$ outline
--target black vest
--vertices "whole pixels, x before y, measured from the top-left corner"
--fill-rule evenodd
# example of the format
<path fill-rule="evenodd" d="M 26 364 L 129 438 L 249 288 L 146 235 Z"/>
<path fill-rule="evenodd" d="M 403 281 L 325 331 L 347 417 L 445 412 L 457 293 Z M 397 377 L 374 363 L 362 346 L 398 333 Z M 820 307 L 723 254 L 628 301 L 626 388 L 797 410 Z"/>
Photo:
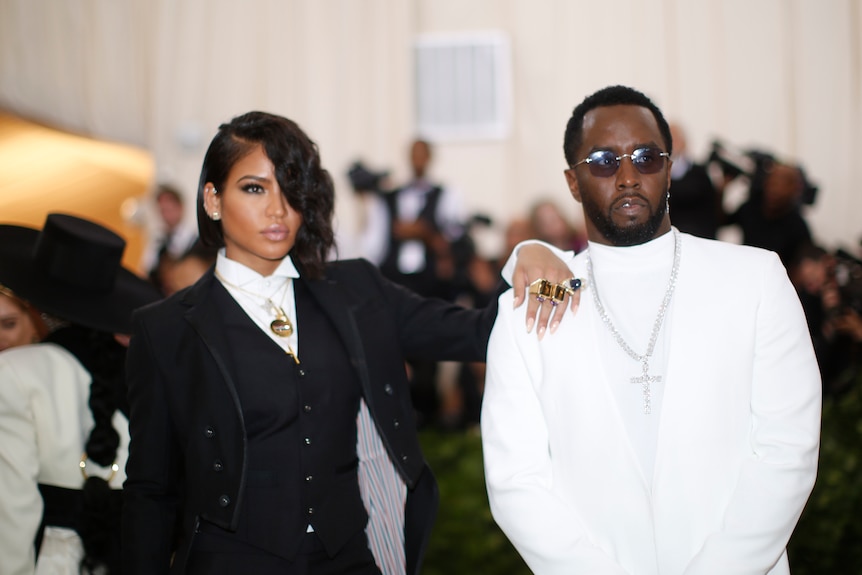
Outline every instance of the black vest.
<path fill-rule="evenodd" d="M 246 426 L 247 442 L 247 469 L 238 528 L 235 534 L 215 528 L 238 543 L 257 547 L 291 560 L 298 551 L 310 523 L 331 556 L 354 534 L 365 527 L 367 518 L 358 487 L 356 443 L 357 435 L 356 420 L 362 389 L 339 335 L 302 281 L 296 280 L 295 285 L 300 360 L 299 365 L 254 324 L 237 303 L 224 290 L 216 290 L 219 308 L 224 310 L 225 333 L 235 371 L 235 380 Z M 205 530 L 212 533 L 214 526 L 208 525 Z"/>
<path fill-rule="evenodd" d="M 418 272 L 409 274 L 402 273 L 398 267 L 398 257 L 403 241 L 395 237 L 393 233 L 393 224 L 398 218 L 398 197 L 404 187 L 382 195 L 390 217 L 390 224 L 387 253 L 379 267 L 384 276 L 395 282 L 405 286 L 422 295 L 427 297 L 443 295 L 441 286 L 436 274 L 436 257 L 426 244 L 424 251 L 425 265 L 423 269 Z M 434 230 L 439 231 L 439 227 L 436 215 L 442 192 L 441 186 L 435 186 L 425 194 L 425 202 L 416 219 L 426 221 Z"/>

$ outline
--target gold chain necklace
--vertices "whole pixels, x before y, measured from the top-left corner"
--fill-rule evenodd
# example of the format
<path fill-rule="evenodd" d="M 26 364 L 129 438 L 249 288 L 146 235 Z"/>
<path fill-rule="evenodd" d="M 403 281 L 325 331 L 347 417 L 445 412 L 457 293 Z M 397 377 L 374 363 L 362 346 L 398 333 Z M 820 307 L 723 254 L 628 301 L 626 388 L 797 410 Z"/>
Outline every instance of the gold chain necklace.
<path fill-rule="evenodd" d="M 269 326 L 272 333 L 282 338 L 290 337 L 294 332 L 293 326 L 289 318 L 281 306 L 277 305 L 272 298 L 264 296 L 241 287 L 228 281 L 216 270 L 215 275 L 222 283 L 248 295 L 264 300 L 266 309 L 275 316 Z M 293 357 L 296 363 L 299 364 L 298 356 L 292 348 L 290 344 L 286 343 L 289 355 Z M 287 286 L 288 278 L 283 285 L 284 292 L 281 299 L 283 301 L 287 291 Z"/>

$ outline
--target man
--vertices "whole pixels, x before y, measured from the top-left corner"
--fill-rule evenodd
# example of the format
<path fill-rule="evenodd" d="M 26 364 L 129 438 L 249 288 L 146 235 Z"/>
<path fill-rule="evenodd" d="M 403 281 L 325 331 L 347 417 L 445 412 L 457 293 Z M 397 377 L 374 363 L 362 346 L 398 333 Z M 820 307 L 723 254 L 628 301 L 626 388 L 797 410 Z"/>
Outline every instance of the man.
<path fill-rule="evenodd" d="M 168 295 L 163 276 L 172 263 L 182 259 L 196 244 L 198 238 L 196 226 L 184 220 L 184 205 L 183 198 L 179 190 L 168 184 L 164 183 L 159 185 L 155 195 L 160 221 L 161 228 L 150 239 L 142 257 L 142 267 L 147 273 L 149 278 L 154 285 Z"/>
<path fill-rule="evenodd" d="M 575 108 L 565 134 L 566 179 L 573 196 L 584 208 L 589 248 L 569 261 L 572 274 L 585 282 L 578 316 L 541 340 L 525 333 L 522 306 L 513 311 L 511 290 L 502 296 L 490 343 L 482 423 L 487 485 L 493 516 L 536 574 L 789 574 L 785 547 L 815 480 L 820 412 L 820 379 L 805 320 L 792 285 L 774 253 L 685 235 L 672 228 L 667 209 L 672 141 L 663 113 L 642 93 L 616 85 L 596 92 Z"/>
<path fill-rule="evenodd" d="M 447 296 L 446 282 L 451 276 L 449 247 L 463 232 L 464 219 L 459 197 L 452 189 L 444 187 L 429 180 L 429 169 L 432 158 L 431 144 L 419 138 L 410 145 L 411 180 L 403 186 L 380 194 L 372 209 L 363 243 L 365 256 L 379 267 L 386 277 L 424 296 Z"/>
<path fill-rule="evenodd" d="M 679 124 L 670 124 L 673 146 L 673 153 L 671 175 L 672 181 L 670 199 L 670 211 L 673 216 L 674 225 L 681 231 L 705 238 L 715 239 L 722 211 L 723 189 L 714 184 L 706 165 L 696 162 L 690 157 L 684 130 Z"/>
<path fill-rule="evenodd" d="M 432 182 L 428 176 L 433 154 L 431 144 L 419 138 L 411 143 L 409 156 L 412 177 L 404 186 L 376 195 L 370 207 L 366 229 L 362 242 L 364 256 L 377 265 L 385 277 L 423 296 L 453 300 L 452 280 L 456 273 L 451 244 L 464 234 L 461 199 L 453 189 Z M 435 421 L 441 404 L 452 403 L 444 398 L 442 402 L 437 396 L 451 394 L 452 389 L 437 389 L 438 367 L 436 362 L 418 358 L 408 358 L 411 370 L 411 392 L 421 427 Z"/>
<path fill-rule="evenodd" d="M 806 186 L 806 180 L 804 174 L 799 166 L 775 161 L 768 161 L 760 178 L 752 187 L 749 199 L 734 212 L 727 217 L 725 223 L 739 225 L 742 231 L 742 243 L 775 251 L 781 259 L 785 266 L 789 266 L 796 257 L 799 250 L 812 243 L 812 237 L 806 221 L 802 213 L 802 199 Z"/>

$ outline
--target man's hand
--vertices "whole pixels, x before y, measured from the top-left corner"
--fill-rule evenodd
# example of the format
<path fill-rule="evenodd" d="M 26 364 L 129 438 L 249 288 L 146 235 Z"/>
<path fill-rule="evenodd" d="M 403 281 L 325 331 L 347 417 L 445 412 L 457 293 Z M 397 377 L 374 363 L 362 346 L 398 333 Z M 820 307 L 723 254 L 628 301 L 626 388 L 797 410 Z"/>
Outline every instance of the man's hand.
<path fill-rule="evenodd" d="M 552 284 L 567 285 L 573 274 L 566 265 L 548 249 L 540 245 L 531 244 L 520 247 L 512 282 L 514 293 L 514 307 L 518 307 L 527 299 L 527 331 L 530 332 L 536 325 L 538 338 L 542 339 L 549 325 L 551 334 L 555 332 L 563 318 L 567 303 L 573 314 L 577 311 L 580 301 L 580 290 L 575 290 L 574 296 L 564 292 L 561 303 L 554 305 L 551 299 L 545 298 L 541 301 L 537 296 L 527 293 L 529 285 L 537 280 L 545 279 Z"/>

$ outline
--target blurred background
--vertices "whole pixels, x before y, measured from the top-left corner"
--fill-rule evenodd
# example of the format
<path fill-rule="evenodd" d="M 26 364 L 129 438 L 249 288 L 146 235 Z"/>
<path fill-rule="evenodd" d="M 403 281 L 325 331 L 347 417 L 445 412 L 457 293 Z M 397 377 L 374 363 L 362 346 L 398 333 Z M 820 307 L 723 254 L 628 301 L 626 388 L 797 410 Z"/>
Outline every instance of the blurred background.
<path fill-rule="evenodd" d="M 519 235 L 538 235 L 539 204 L 552 205 L 573 249 L 582 247 L 580 208 L 569 196 L 563 175 L 562 133 L 572 109 L 586 95 L 608 84 L 627 84 L 646 92 L 684 132 L 689 156 L 721 181 L 723 209 L 729 213 L 748 198 L 764 157 L 804 169 L 804 181 L 793 205 L 826 255 L 838 254 L 845 285 L 862 286 L 858 259 L 862 229 L 862 195 L 857 190 L 858 150 L 852 135 L 862 131 L 862 0 L 619 0 L 613 3 L 579 0 L 0 0 L 0 221 L 40 226 L 49 210 L 89 217 L 118 231 L 129 243 L 124 263 L 143 274 L 151 272 L 153 238 L 163 232 L 165 212 L 155 197 L 167 185 L 187 207 L 173 214 L 194 229 L 194 196 L 204 150 L 220 123 L 255 108 L 295 119 L 316 142 L 336 183 L 339 250 L 341 257 L 358 256 L 369 221 L 366 193 L 410 178 L 410 142 L 421 137 L 433 146 L 432 177 L 458 192 L 470 253 L 497 262 Z M 441 480 L 442 508 L 426 572 L 526 573 L 525 569 L 491 520 L 485 499 L 479 438 L 473 433 L 482 368 L 475 365 L 473 400 L 452 396 L 453 383 L 440 385 L 437 409 L 446 412 L 422 432 L 429 459 Z M 819 484 L 791 548 L 796 573 L 862 573 L 862 480 L 859 473 L 862 450 L 858 375 L 859 339 L 842 348 L 841 371 L 824 407 L 824 453 Z M 731 225 L 718 232 L 723 239 L 743 242 L 745 233 Z M 835 276 L 836 260 L 822 264 Z"/>
<path fill-rule="evenodd" d="M 346 168 L 358 159 L 399 179 L 407 176 L 407 148 L 418 134 L 435 142 L 434 175 L 459 188 L 467 212 L 488 214 L 495 224 L 477 234 L 478 248 L 488 256 L 502 249 L 504 222 L 526 211 L 538 196 L 554 198 L 575 221 L 580 212 L 568 195 L 563 178 L 562 133 L 571 109 L 587 94 L 613 82 L 635 86 L 651 96 L 670 119 L 685 126 L 691 154 L 706 159 L 716 140 L 735 150 L 759 149 L 802 164 L 821 192 L 805 213 L 818 240 L 830 247 L 859 243 L 862 196 L 855 191 L 856 150 L 851 136 L 862 128 L 862 6 L 858 0 L 681 0 L 597 2 L 572 0 L 215 0 L 0 0 L 0 107 L 6 114 L 100 140 L 119 143 L 142 152 L 140 162 L 109 162 L 65 156 L 51 146 L 26 147 L 3 127 L 0 133 L 0 219 L 42 221 L 33 210 L 103 192 L 125 193 L 126 185 L 86 182 L 73 194 L 64 190 L 80 177 L 75 170 L 97 166 L 121 179 L 139 181 L 141 196 L 153 191 L 156 182 L 168 182 L 192 198 L 204 149 L 220 123 L 253 108 L 292 117 L 315 139 L 338 185 L 337 219 L 342 237 L 353 238 L 363 227 L 361 204 L 347 186 Z M 351 256 L 348 240 L 341 247 Z"/>

